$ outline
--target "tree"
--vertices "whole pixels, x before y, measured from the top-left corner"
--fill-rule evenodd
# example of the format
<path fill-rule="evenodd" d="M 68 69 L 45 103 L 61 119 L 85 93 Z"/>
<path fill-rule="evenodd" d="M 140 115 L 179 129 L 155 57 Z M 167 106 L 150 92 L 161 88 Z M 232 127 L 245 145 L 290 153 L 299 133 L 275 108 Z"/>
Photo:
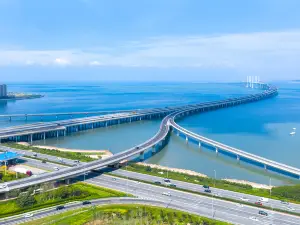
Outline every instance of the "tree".
<path fill-rule="evenodd" d="M 36 202 L 36 200 L 33 195 L 32 195 L 28 192 L 25 194 L 23 194 L 19 195 L 19 196 L 16 202 L 17 202 L 18 206 L 21 208 L 23 208 L 34 205 Z"/>

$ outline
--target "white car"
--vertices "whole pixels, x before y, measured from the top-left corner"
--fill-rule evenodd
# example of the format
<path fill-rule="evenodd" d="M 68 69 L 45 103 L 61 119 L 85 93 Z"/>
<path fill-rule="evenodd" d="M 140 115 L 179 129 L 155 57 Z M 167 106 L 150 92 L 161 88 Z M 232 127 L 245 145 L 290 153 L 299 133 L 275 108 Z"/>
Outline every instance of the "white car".
<path fill-rule="evenodd" d="M 26 213 L 25 215 L 24 213 L 24 218 L 29 218 L 33 216 L 34 215 L 30 213 Z"/>
<path fill-rule="evenodd" d="M 169 196 L 171 196 L 170 192 L 163 192 L 162 195 Z"/>
<path fill-rule="evenodd" d="M 239 198 L 243 201 L 248 202 L 249 200 L 249 199 L 245 197 L 241 197 L 243 198 Z"/>
<path fill-rule="evenodd" d="M 54 167 L 54 170 L 58 171 L 60 169 L 58 167 Z"/>
<path fill-rule="evenodd" d="M 284 207 L 288 210 L 292 211 L 296 210 L 290 206 L 289 206 Z"/>
<path fill-rule="evenodd" d="M 214 196 L 218 197 L 222 197 L 221 196 L 219 193 L 215 193 Z"/>
<path fill-rule="evenodd" d="M 5 184 L 0 184 L 0 188 L 7 188 L 7 185 Z"/>
<path fill-rule="evenodd" d="M 258 221 L 258 219 L 256 217 L 252 216 L 248 218 L 254 221 Z"/>
<path fill-rule="evenodd" d="M 244 206 L 241 204 L 239 203 L 235 204 L 239 207 L 243 208 Z"/>

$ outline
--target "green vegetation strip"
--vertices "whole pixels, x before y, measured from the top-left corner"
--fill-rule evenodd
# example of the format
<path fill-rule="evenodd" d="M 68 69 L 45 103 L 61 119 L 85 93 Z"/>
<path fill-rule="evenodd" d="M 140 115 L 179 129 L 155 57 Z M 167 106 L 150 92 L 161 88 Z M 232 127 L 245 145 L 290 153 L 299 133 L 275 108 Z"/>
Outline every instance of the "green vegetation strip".
<path fill-rule="evenodd" d="M 293 215 L 298 216 L 300 216 L 300 213 L 284 210 L 281 209 L 268 207 L 263 205 L 264 206 L 259 206 L 253 203 L 243 201 L 225 197 L 217 196 L 214 195 L 213 198 L 223 200 L 241 204 L 255 207 L 259 209 L 261 208 L 275 211 Z M 162 184 L 157 184 L 150 182 L 142 180 L 131 178 L 130 179 L 130 180 L 136 181 L 144 183 L 162 187 L 166 187 L 172 189 L 181 191 L 194 194 L 200 195 L 208 197 L 211 197 L 212 195 L 208 193 L 202 192 L 198 192 L 181 188 L 177 187 L 174 187 L 166 186 Z M 105 173 L 111 176 L 120 178 L 125 179 L 127 179 L 127 177 L 115 174 L 109 173 Z"/>
<path fill-rule="evenodd" d="M 207 177 L 203 177 L 176 172 L 164 170 L 136 164 L 131 164 L 127 166 L 127 170 L 129 171 L 165 178 L 168 171 L 168 178 L 171 179 L 190 183 L 206 185 L 211 186 L 215 186 L 217 188 L 231 191 L 263 197 L 270 198 L 277 200 L 289 201 L 300 205 L 300 185 L 287 186 L 273 187 L 271 191 L 272 195 L 270 197 L 270 191 L 266 189 L 261 189 L 252 187 L 251 185 L 243 184 L 236 183 L 223 180 L 217 180 Z M 162 174 L 158 172 L 164 172 Z"/>
<path fill-rule="evenodd" d="M 16 143 L 6 143 L 2 145 L 9 147 L 21 150 L 32 151 L 38 153 L 45 154 L 53 156 L 75 160 L 78 160 L 84 162 L 90 162 L 96 160 L 84 154 L 86 153 L 61 151 L 53 149 L 47 149 L 30 146 L 21 145 Z"/>
<path fill-rule="evenodd" d="M 0 183 L 5 182 L 7 182 L 23 178 L 28 177 L 28 175 L 20 173 L 16 174 L 16 172 L 7 170 L 6 173 L 4 168 L 0 168 Z"/>
<path fill-rule="evenodd" d="M 13 193 L 19 198 L 5 201 L 0 202 L 0 218 L 11 216 L 19 214 L 30 211 L 36 210 L 69 202 L 74 201 L 78 201 L 95 199 L 111 197 L 123 197 L 127 196 L 125 193 L 84 183 L 79 182 L 68 186 L 63 186 L 53 190 L 45 190 L 45 187 L 43 187 L 43 193 L 33 195 L 33 188 L 29 189 L 26 193 Z"/>
<path fill-rule="evenodd" d="M 155 225 L 170 224 L 187 225 L 185 224 L 198 225 L 224 225 L 229 223 L 214 220 L 181 211 L 152 206 L 148 206 L 133 204 L 124 205 L 118 204 L 120 205 L 111 205 L 83 208 L 62 213 L 33 221 L 25 223 L 23 225 L 36 225 L 65 224 L 80 225 L 84 224 L 89 225 L 95 224 L 116 225 L 148 224 Z"/>

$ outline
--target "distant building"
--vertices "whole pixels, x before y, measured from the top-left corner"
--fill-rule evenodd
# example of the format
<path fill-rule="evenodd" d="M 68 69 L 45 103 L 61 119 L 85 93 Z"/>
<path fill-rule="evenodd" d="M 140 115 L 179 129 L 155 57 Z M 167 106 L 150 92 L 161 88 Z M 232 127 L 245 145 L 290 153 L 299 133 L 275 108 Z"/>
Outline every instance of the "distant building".
<path fill-rule="evenodd" d="M 7 97 L 7 85 L 5 84 L 0 84 L 0 98 Z"/>

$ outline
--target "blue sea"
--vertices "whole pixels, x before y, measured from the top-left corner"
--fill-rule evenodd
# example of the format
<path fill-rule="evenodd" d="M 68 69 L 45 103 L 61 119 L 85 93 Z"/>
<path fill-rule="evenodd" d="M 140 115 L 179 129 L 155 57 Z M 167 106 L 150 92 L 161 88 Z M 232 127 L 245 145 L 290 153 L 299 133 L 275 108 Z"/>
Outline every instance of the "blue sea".
<path fill-rule="evenodd" d="M 27 100 L 9 101 L 0 101 L 0 114 L 39 113 L 89 111 L 148 108 L 181 105 L 223 99 L 231 97 L 236 97 L 258 92 L 258 90 L 248 89 L 241 85 L 236 84 L 214 83 L 107 83 L 62 83 L 40 84 L 8 84 L 9 91 L 43 94 L 45 98 Z M 300 168 L 299 158 L 300 154 L 300 137 L 297 133 L 293 136 L 288 135 L 294 127 L 300 130 L 300 83 L 294 82 L 273 83 L 279 88 L 279 96 L 263 101 L 191 116 L 179 121 L 178 123 L 194 132 L 243 150 L 274 160 Z M 199 150 L 197 146 L 192 144 L 186 144 L 184 140 L 176 136 L 172 135 L 168 146 L 154 156 L 147 159 L 147 162 L 185 169 L 189 169 L 212 176 L 217 170 L 217 178 L 230 178 L 246 180 L 261 183 L 269 183 L 270 176 L 274 185 L 295 183 L 297 181 L 281 177 L 242 163 L 238 164 L 235 160 L 224 157 L 206 149 Z M 109 149 L 114 153 L 119 152 L 142 142 L 156 133 L 160 123 L 159 119 L 152 121 L 144 121 L 81 132 L 69 136 L 39 141 L 34 144 L 46 145 L 80 149 Z M 12 121 L 0 120 L 0 127 L 12 126 L 25 123 L 23 117 Z M 38 122 L 40 118 L 31 118 L 27 123 Z M 51 117 L 46 120 L 57 120 Z M 57 119 L 67 119 L 61 116 Z"/>

